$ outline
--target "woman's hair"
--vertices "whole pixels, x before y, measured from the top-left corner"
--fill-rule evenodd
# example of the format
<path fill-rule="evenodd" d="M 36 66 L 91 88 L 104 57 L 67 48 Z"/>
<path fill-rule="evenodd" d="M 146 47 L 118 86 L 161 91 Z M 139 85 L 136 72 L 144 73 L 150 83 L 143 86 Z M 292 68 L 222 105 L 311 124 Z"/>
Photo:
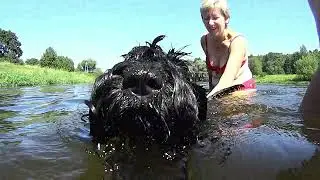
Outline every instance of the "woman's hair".
<path fill-rule="evenodd" d="M 216 8 L 220 10 L 222 15 L 223 15 L 225 19 L 229 19 L 230 18 L 230 14 L 227 4 L 227 0 L 201 0 L 201 4 L 200 11 L 202 12 L 209 9 L 213 9 Z"/>

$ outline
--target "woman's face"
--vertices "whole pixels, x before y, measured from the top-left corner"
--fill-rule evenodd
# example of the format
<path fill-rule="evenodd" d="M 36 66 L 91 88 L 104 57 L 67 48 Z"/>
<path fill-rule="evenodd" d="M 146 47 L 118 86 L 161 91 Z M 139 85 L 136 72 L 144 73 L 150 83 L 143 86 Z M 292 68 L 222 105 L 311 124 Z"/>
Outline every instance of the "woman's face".
<path fill-rule="evenodd" d="M 201 12 L 201 16 L 204 24 L 208 32 L 214 36 L 214 37 L 218 37 L 223 36 L 224 32 L 224 31 L 226 28 L 227 23 L 228 25 L 229 19 L 226 19 L 221 13 L 220 9 L 214 8 L 213 9 L 209 9 L 202 11 Z"/>

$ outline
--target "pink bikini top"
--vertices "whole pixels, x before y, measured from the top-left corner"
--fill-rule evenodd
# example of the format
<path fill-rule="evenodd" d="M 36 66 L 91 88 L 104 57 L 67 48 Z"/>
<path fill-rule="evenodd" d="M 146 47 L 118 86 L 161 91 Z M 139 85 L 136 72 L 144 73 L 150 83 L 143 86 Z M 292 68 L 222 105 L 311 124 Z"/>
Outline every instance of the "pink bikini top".
<path fill-rule="evenodd" d="M 211 71 L 215 71 L 217 75 L 218 74 L 223 74 L 225 70 L 226 66 L 226 64 L 221 67 L 217 66 L 214 65 L 212 60 L 211 62 L 208 56 L 207 43 L 207 35 L 205 36 L 206 52 L 206 60 L 207 68 L 211 70 Z M 246 60 L 246 58 L 245 58 L 242 63 L 241 66 L 241 67 L 245 64 Z M 234 39 L 239 36 L 240 36 L 242 35 L 238 35 L 233 38 L 231 40 L 230 45 Z"/>

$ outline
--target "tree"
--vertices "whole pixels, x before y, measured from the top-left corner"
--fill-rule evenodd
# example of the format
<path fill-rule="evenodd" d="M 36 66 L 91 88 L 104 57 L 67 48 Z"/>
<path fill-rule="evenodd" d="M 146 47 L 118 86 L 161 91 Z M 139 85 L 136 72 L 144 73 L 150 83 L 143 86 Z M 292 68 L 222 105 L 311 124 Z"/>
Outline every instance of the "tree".
<path fill-rule="evenodd" d="M 50 47 L 46 49 L 40 60 L 40 66 L 44 67 L 57 68 L 58 65 L 57 60 L 57 54 L 55 50 L 51 47 Z"/>
<path fill-rule="evenodd" d="M 23 60 L 19 58 L 14 61 L 15 64 L 24 65 L 25 64 Z"/>
<path fill-rule="evenodd" d="M 96 69 L 96 61 L 92 59 L 87 59 L 82 61 L 78 64 L 77 69 L 77 70 L 81 71 L 92 72 Z"/>
<path fill-rule="evenodd" d="M 8 52 L 8 50 L 5 45 L 0 42 L 0 57 L 4 57 Z"/>
<path fill-rule="evenodd" d="M 320 64 L 320 51 L 317 50 L 319 49 L 314 49 L 316 50 L 312 51 L 312 55 L 313 53 L 315 57 L 318 61 L 318 64 Z"/>
<path fill-rule="evenodd" d="M 195 68 L 197 72 L 207 72 L 207 70 L 206 66 L 205 61 L 198 57 L 199 58 L 195 58 L 193 62 L 194 66 L 194 68 Z"/>
<path fill-rule="evenodd" d="M 308 54 L 308 53 L 307 49 L 305 45 L 301 45 L 303 46 L 300 46 L 300 52 L 301 56 L 304 56 Z"/>
<path fill-rule="evenodd" d="M 280 53 L 275 53 L 271 52 L 263 56 L 262 70 L 268 74 L 284 74 L 284 68 L 283 70 L 285 60 L 284 56 Z"/>
<path fill-rule="evenodd" d="M 61 69 L 69 71 L 74 71 L 75 67 L 74 69 L 74 61 L 73 63 L 72 59 L 69 58 L 64 56 L 57 56 L 56 63 L 57 63 L 56 67 L 57 69 Z"/>
<path fill-rule="evenodd" d="M 313 75 L 317 69 L 318 67 L 318 60 L 317 60 L 315 55 L 313 54 L 306 54 L 308 55 L 304 56 L 296 62 L 296 66 L 297 74 L 304 80 L 310 80 Z"/>
<path fill-rule="evenodd" d="M 101 68 L 96 68 L 93 72 L 96 77 L 100 76 L 101 75 L 104 73 Z"/>
<path fill-rule="evenodd" d="M 39 64 L 39 60 L 35 58 L 29 58 L 31 59 L 27 59 L 25 62 L 26 64 L 31 65 L 38 65 Z"/>
<path fill-rule="evenodd" d="M 10 30 L 8 31 L 4 30 L 0 28 L 0 44 L 2 44 L 6 46 L 8 52 L 5 55 L 14 60 L 13 62 L 21 62 L 17 59 L 20 58 L 22 56 L 23 52 L 21 49 L 21 44 L 17 37 L 15 33 L 11 32 Z"/>
<path fill-rule="evenodd" d="M 262 75 L 264 74 L 262 70 L 262 56 L 249 56 L 249 67 L 253 74 L 256 75 Z"/>

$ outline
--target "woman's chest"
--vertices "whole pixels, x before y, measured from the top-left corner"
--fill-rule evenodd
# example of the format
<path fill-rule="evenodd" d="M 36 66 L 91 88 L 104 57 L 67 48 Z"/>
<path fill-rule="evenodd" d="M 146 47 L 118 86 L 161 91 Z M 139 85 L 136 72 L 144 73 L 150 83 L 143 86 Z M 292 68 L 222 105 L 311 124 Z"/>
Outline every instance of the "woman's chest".
<path fill-rule="evenodd" d="M 220 66 L 218 67 L 225 65 L 229 57 L 229 48 L 228 44 L 222 44 L 224 45 L 216 46 L 212 46 L 214 45 L 208 47 L 208 57 L 210 62 L 215 66 Z"/>

